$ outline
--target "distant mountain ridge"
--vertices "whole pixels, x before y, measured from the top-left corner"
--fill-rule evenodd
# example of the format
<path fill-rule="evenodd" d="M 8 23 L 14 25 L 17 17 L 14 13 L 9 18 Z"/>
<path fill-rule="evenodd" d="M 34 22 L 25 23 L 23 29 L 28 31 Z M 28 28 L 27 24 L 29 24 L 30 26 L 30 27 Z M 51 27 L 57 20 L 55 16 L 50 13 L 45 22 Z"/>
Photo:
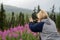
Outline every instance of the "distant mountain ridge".
<path fill-rule="evenodd" d="M 8 5 L 4 5 L 4 8 L 6 12 L 10 12 L 21 13 L 19 12 L 28 13 L 29 14 L 33 12 L 33 11 L 28 9 L 20 8 L 13 6 Z M 0 6 L 1 8 L 1 4 Z"/>

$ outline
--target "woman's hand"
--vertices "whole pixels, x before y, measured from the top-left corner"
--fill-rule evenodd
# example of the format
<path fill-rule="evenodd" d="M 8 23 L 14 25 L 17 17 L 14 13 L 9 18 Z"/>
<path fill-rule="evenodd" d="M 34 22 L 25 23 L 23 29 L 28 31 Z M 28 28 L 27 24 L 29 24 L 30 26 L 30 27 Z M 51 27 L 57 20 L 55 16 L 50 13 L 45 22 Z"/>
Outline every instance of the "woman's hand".
<path fill-rule="evenodd" d="M 40 20 L 39 18 L 37 22 L 40 22 Z"/>
<path fill-rule="evenodd" d="M 33 22 L 33 19 L 31 18 L 29 18 L 29 22 Z M 37 19 L 37 22 L 40 22 L 40 19 Z"/>
<path fill-rule="evenodd" d="M 33 22 L 32 16 L 30 19 L 29 17 L 29 21 L 32 22 Z"/>

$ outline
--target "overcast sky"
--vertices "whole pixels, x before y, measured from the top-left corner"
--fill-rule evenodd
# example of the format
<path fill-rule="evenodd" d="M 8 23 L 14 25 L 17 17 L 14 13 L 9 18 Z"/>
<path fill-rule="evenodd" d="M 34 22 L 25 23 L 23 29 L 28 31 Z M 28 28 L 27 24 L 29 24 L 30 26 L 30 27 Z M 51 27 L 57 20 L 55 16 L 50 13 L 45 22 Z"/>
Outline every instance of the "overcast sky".
<path fill-rule="evenodd" d="M 0 3 L 4 2 L 3 3 L 3 4 L 8 5 L 14 6 L 22 8 L 30 9 L 33 10 L 35 6 L 36 8 L 38 4 L 39 6 L 40 4 L 41 9 L 43 9 L 48 11 L 52 10 L 49 8 L 52 8 L 52 5 L 55 4 L 55 8 L 56 6 L 55 11 L 58 11 L 60 6 L 60 0 L 0 0 Z"/>

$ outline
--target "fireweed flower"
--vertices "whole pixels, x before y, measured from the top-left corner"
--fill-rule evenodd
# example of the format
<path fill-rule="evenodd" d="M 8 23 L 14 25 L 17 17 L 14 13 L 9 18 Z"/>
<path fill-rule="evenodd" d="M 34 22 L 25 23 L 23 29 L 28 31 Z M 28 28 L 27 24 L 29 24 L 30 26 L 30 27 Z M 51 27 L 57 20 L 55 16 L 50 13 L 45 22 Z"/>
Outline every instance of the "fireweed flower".
<path fill-rule="evenodd" d="M 2 35 L 2 40 L 6 40 L 6 37 L 7 35 L 5 30 Z"/>
<path fill-rule="evenodd" d="M 12 36 L 12 34 L 10 32 L 8 36 L 11 38 Z"/>
<path fill-rule="evenodd" d="M 10 39 L 12 37 L 17 38 L 19 35 L 21 37 L 24 32 L 28 33 L 29 34 L 30 33 L 35 36 L 38 34 L 33 32 L 29 29 L 29 25 L 27 24 L 23 26 L 21 26 L 19 25 L 13 28 L 11 27 L 10 29 L 6 30 L 3 31 L 5 32 L 0 31 L 0 35 L 2 39 L 2 40 L 6 40 L 6 36 L 8 36 Z M 22 40 L 22 39 L 23 38 L 19 39 Z"/>
<path fill-rule="evenodd" d="M 27 33 L 31 33 L 31 29 L 30 31 L 29 26 L 27 23 L 24 27 L 25 28 L 24 31 L 25 29 Z"/>
<path fill-rule="evenodd" d="M 3 32 L 1 31 L 0 31 L 0 35 L 1 37 Z"/>
<path fill-rule="evenodd" d="M 18 36 L 18 34 L 13 33 L 13 35 L 12 33 L 13 37 L 17 38 Z"/>
<path fill-rule="evenodd" d="M 19 39 L 22 40 L 22 39 L 23 38 Z"/>
<path fill-rule="evenodd" d="M 17 29 L 17 28 L 14 27 L 13 30 L 15 32 L 19 31 Z"/>
<path fill-rule="evenodd" d="M 24 31 L 24 29 L 22 25 L 20 28 L 20 34 L 21 36 Z"/>

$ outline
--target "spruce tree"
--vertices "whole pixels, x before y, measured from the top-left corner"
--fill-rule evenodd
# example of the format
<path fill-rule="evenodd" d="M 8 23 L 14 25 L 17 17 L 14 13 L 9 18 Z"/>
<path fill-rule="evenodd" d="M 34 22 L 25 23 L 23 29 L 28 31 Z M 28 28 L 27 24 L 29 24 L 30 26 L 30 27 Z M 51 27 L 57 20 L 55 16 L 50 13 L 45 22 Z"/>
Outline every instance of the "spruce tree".
<path fill-rule="evenodd" d="M 36 8 L 34 8 L 33 13 L 36 13 Z"/>
<path fill-rule="evenodd" d="M 60 7 L 59 10 L 59 14 L 57 14 L 56 23 L 58 29 L 60 32 Z"/>
<path fill-rule="evenodd" d="M 21 25 L 22 17 L 22 12 L 20 12 L 19 17 L 18 23 Z"/>
<path fill-rule="evenodd" d="M 22 15 L 22 22 L 21 22 L 24 27 L 25 21 L 24 17 L 25 17 L 23 13 Z"/>
<path fill-rule="evenodd" d="M 39 4 L 38 6 L 37 13 L 41 10 Z"/>
<path fill-rule="evenodd" d="M 12 12 L 11 24 L 12 27 L 14 27 L 15 17 L 14 16 L 14 12 Z"/>
<path fill-rule="evenodd" d="M 52 6 L 52 12 L 51 10 L 52 13 L 50 17 L 56 24 L 56 16 L 54 11 L 55 9 L 55 5 Z"/>
<path fill-rule="evenodd" d="M 36 15 L 37 11 L 36 13 L 36 8 L 34 8 L 32 15 L 32 19 L 35 20 L 36 20 L 37 16 Z"/>
<path fill-rule="evenodd" d="M 59 15 L 60 13 L 60 6 L 59 8 Z"/>
<path fill-rule="evenodd" d="M 25 23 L 29 24 L 27 23 L 29 23 L 29 18 L 27 13 L 26 15 L 25 19 Z"/>
<path fill-rule="evenodd" d="M 24 18 L 24 14 L 21 12 L 20 11 L 19 18 L 19 23 L 20 25 L 24 25 L 24 20 L 25 22 Z"/>
<path fill-rule="evenodd" d="M 57 13 L 57 18 L 56 21 L 57 19 L 56 24 L 58 29 L 60 32 L 60 13 L 58 15 Z"/>
<path fill-rule="evenodd" d="M 6 24 L 5 19 L 6 18 L 5 11 L 3 5 L 4 4 L 1 4 L 1 8 L 0 15 L 0 30 L 2 30 L 3 31 L 5 26 L 5 22 Z"/>

